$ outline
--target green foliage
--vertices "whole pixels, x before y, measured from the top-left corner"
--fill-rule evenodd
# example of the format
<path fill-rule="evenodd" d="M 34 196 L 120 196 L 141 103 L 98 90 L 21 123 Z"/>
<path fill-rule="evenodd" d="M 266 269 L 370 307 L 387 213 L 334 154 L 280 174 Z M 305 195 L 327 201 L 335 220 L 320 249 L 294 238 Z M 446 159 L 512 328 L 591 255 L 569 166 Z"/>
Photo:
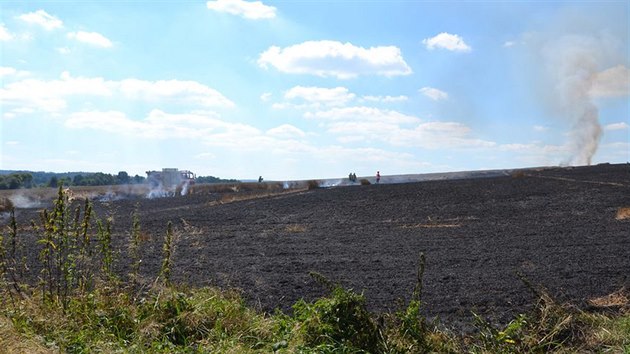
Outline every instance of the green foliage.
<path fill-rule="evenodd" d="M 131 277 L 133 281 L 136 281 L 138 276 L 141 260 L 139 252 L 140 241 L 141 233 L 140 235 L 141 229 L 139 215 L 138 205 L 137 204 L 132 216 L 132 225 L 130 235 L 129 252 L 131 263 Z"/>
<path fill-rule="evenodd" d="M 160 276 L 164 283 L 168 284 L 170 281 L 170 276 L 172 265 L 172 256 L 173 238 L 173 234 L 172 223 L 170 220 L 167 225 L 167 229 L 163 246 L 163 254 L 162 263 L 160 271 Z"/>
<path fill-rule="evenodd" d="M 237 183 L 241 181 L 234 179 L 224 179 L 212 176 L 199 176 L 197 177 L 196 178 L 196 183 L 206 183 L 210 184 L 215 183 Z"/>
<path fill-rule="evenodd" d="M 377 352 L 380 344 L 378 330 L 370 314 L 366 309 L 364 296 L 337 286 L 333 290 L 331 295 L 310 303 L 300 300 L 293 306 L 294 318 L 299 324 L 299 331 L 305 347 L 314 348 L 318 351 L 325 352 Z"/>
<path fill-rule="evenodd" d="M 0 175 L 0 190 L 8 189 L 31 188 L 33 185 L 33 176 L 29 173 L 13 173 L 6 175 Z"/>

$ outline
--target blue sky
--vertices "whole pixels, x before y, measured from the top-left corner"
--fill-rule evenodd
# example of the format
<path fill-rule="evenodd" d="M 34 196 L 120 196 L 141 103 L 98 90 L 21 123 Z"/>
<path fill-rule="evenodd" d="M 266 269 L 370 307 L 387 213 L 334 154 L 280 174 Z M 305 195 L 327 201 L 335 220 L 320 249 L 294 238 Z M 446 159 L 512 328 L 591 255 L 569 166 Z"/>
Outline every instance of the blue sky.
<path fill-rule="evenodd" d="M 0 4 L 0 169 L 51 171 L 127 172 L 144 176 L 144 171 L 172 167 L 228 178 L 279 180 L 371 175 L 380 170 L 382 175 L 630 161 L 629 55 L 630 7 L 628 1 L 474 1 L 470 2 L 380 1 L 66 1 L 52 1 L 5 1 Z"/>

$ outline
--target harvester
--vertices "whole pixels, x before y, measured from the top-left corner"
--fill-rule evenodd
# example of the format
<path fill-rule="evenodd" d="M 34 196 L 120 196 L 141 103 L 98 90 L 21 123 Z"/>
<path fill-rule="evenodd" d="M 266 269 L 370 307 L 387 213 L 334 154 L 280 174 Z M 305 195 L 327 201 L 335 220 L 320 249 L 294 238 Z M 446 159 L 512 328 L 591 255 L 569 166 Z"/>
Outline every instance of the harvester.
<path fill-rule="evenodd" d="M 163 168 L 162 171 L 147 171 L 147 182 L 151 187 L 153 189 L 162 189 L 167 192 L 186 194 L 188 187 L 194 184 L 196 177 L 193 172 L 186 170 L 179 170 L 176 168 Z"/>

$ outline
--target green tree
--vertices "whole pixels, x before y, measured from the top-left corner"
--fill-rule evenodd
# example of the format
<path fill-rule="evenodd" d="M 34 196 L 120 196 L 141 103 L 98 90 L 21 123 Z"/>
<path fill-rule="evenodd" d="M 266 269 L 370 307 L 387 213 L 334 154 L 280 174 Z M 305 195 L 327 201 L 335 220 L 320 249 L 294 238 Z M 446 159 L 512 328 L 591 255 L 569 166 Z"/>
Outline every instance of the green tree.
<path fill-rule="evenodd" d="M 84 185 L 85 181 L 84 181 L 85 179 L 83 175 L 81 174 L 77 174 L 79 175 L 74 176 L 73 181 L 72 180 L 73 185 L 78 186 Z"/>
<path fill-rule="evenodd" d="M 130 180 L 130 178 L 127 172 L 123 171 L 120 171 L 117 176 L 117 180 L 118 184 L 128 184 Z"/>
<path fill-rule="evenodd" d="M 55 188 L 58 187 L 58 178 L 56 176 L 52 176 L 49 181 L 48 186 L 51 187 Z"/>

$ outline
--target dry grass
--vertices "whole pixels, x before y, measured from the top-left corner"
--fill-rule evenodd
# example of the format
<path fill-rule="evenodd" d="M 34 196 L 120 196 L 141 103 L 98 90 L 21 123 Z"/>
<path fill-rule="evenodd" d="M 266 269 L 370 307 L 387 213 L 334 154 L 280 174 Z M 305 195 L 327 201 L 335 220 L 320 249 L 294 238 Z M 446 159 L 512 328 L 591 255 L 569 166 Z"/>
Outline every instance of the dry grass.
<path fill-rule="evenodd" d="M 204 229 L 190 224 L 186 219 L 181 218 L 181 220 L 183 227 L 183 232 L 184 232 L 186 236 L 198 236 L 204 234 Z"/>
<path fill-rule="evenodd" d="M 625 220 L 630 219 L 630 207 L 620 207 L 617 212 L 616 217 L 617 220 Z"/>
<path fill-rule="evenodd" d="M 13 204 L 11 200 L 8 198 L 4 197 L 0 197 L 0 212 L 8 212 L 13 208 Z"/>
<path fill-rule="evenodd" d="M 526 176 L 525 172 L 518 170 L 520 171 L 516 171 L 512 172 L 511 177 L 514 178 L 522 178 Z"/>
<path fill-rule="evenodd" d="M 628 297 L 630 294 L 625 288 L 623 288 L 608 295 L 600 297 L 591 299 L 588 301 L 590 305 L 599 308 L 628 308 L 630 305 L 630 301 Z"/>
<path fill-rule="evenodd" d="M 1 353 L 14 354 L 22 353 L 27 354 L 34 353 L 38 354 L 42 353 L 55 353 L 56 351 L 46 348 L 43 344 L 43 340 L 38 340 L 19 333 L 15 328 L 11 320 L 4 316 L 0 316 L 0 348 Z"/>

